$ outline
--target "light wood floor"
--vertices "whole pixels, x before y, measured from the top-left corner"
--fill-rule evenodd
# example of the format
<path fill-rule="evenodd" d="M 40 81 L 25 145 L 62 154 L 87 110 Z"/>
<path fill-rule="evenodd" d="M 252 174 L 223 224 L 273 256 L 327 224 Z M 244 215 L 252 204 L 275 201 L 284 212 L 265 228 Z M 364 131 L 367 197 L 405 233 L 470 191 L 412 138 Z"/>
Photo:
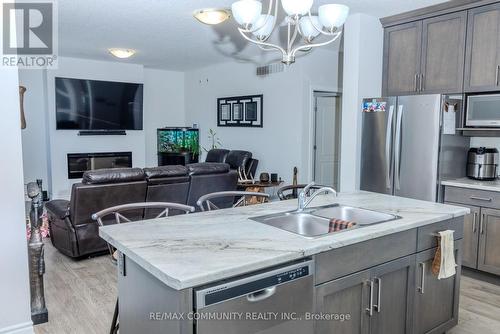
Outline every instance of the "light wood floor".
<path fill-rule="evenodd" d="M 108 333 L 117 293 L 116 284 L 117 279 L 116 268 L 111 262 L 109 256 L 102 256 L 86 260 L 74 261 L 55 250 L 49 240 L 45 246 L 46 265 L 45 284 L 46 301 L 49 312 L 49 322 L 35 327 L 35 334 L 104 334 Z M 495 285 L 464 276 L 462 277 L 459 324 L 448 334 L 495 334 L 500 333 L 500 286 Z"/>

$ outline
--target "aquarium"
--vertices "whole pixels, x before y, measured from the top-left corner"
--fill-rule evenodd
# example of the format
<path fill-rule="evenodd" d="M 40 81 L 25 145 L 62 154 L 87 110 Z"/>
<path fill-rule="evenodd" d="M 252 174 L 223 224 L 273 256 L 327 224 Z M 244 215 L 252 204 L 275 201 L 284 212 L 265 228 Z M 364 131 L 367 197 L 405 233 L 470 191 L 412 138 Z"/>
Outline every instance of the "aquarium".
<path fill-rule="evenodd" d="M 158 153 L 178 153 L 189 152 L 196 156 L 199 154 L 199 133 L 198 129 L 188 128 L 163 128 L 157 130 L 158 146 Z"/>

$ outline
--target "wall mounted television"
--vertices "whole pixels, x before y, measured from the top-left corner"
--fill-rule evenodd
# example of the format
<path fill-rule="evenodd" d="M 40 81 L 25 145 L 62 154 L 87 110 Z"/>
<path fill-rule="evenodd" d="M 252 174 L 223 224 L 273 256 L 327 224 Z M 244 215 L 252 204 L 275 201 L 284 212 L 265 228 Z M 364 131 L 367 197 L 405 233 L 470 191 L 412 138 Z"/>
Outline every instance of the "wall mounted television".
<path fill-rule="evenodd" d="M 143 84 L 88 80 L 57 77 L 55 81 L 56 97 L 56 130 L 143 130 Z"/>

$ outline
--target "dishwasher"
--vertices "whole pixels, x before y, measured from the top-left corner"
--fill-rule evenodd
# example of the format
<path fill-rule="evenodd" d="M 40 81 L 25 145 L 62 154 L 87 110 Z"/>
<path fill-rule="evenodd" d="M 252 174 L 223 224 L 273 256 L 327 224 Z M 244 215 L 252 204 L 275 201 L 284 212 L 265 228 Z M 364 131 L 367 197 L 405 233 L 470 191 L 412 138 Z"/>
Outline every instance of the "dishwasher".
<path fill-rule="evenodd" d="M 314 309 L 314 298 L 313 261 L 309 260 L 276 268 L 204 288 L 195 291 L 195 322 L 196 334 L 270 334 L 299 333 L 304 334 L 313 333 L 313 321 L 304 319 L 307 313 L 312 313 Z"/>

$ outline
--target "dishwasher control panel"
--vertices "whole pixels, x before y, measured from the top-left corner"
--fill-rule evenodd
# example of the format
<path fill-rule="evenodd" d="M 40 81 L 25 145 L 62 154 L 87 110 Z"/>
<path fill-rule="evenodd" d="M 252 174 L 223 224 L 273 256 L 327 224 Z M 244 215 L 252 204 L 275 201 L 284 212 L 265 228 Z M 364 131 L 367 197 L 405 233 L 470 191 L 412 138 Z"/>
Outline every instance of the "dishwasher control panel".
<path fill-rule="evenodd" d="M 313 261 L 307 261 L 262 273 L 246 277 L 233 281 L 228 282 L 215 286 L 196 291 L 196 308 L 200 309 L 205 307 L 225 301 L 254 293 L 283 284 L 287 283 L 312 275 L 313 271 Z"/>

